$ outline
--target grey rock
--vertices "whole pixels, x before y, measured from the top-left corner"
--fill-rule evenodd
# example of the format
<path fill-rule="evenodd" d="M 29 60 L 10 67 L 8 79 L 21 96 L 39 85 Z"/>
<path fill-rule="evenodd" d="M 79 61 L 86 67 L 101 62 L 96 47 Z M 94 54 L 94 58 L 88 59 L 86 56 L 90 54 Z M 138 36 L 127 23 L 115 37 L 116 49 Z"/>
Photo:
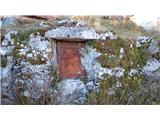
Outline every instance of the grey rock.
<path fill-rule="evenodd" d="M 58 25 L 61 26 L 68 26 L 72 24 L 72 21 L 69 19 L 66 19 L 58 21 Z"/>
<path fill-rule="evenodd" d="M 130 68 L 130 72 L 129 75 L 132 76 L 136 75 L 137 74 L 137 70 L 133 68 L 131 70 Z"/>
<path fill-rule="evenodd" d="M 16 17 L 11 16 L 9 17 L 4 17 L 2 20 L 2 27 L 4 27 L 12 25 L 17 25 L 18 22 L 17 21 Z"/>
<path fill-rule="evenodd" d="M 3 41 L 2 42 L 2 46 L 6 46 L 10 44 L 8 43 L 11 43 L 11 45 L 15 45 L 14 44 L 12 40 L 12 35 L 17 35 L 18 31 L 12 31 L 8 32 L 5 36 Z"/>
<path fill-rule="evenodd" d="M 7 47 L 0 47 L 0 54 L 4 56 L 6 55 L 7 56 L 11 55 L 13 51 L 12 49 L 8 49 Z"/>
<path fill-rule="evenodd" d="M 86 85 L 86 89 L 90 91 L 90 90 L 94 89 L 95 86 L 93 81 L 90 81 L 85 84 Z"/>
<path fill-rule="evenodd" d="M 30 95 L 29 90 L 28 92 L 27 90 L 23 92 L 23 94 L 25 97 L 29 97 Z"/>
<path fill-rule="evenodd" d="M 75 100 L 75 104 L 85 104 L 86 100 L 86 97 L 81 97 L 77 100 Z"/>
<path fill-rule="evenodd" d="M 139 36 L 138 38 L 137 36 L 136 43 L 136 47 L 141 47 L 143 45 L 141 44 L 147 43 L 152 39 L 147 38 L 149 37 L 143 36 Z"/>
<path fill-rule="evenodd" d="M 160 68 L 154 72 L 155 78 L 157 78 L 157 81 L 158 79 L 160 83 Z"/>
<path fill-rule="evenodd" d="M 1 100 L 1 104 L 4 105 L 14 105 L 14 101 L 11 100 L 7 98 L 2 98 Z"/>
<path fill-rule="evenodd" d="M 110 88 L 107 90 L 107 94 L 110 95 L 110 96 L 115 94 L 116 93 L 114 89 L 113 88 Z"/>
<path fill-rule="evenodd" d="M 84 100 L 82 102 L 85 100 L 81 99 L 83 97 L 85 97 L 85 96 L 87 92 L 87 91 L 84 84 L 81 80 L 77 79 L 67 79 L 65 80 L 61 81 L 63 82 L 58 83 L 57 88 L 58 86 L 58 90 L 60 93 L 60 104 L 74 104 L 78 101 Z M 82 93 L 83 91 L 83 95 Z M 82 94 L 79 94 L 80 93 Z"/>
<path fill-rule="evenodd" d="M 97 39 L 104 40 L 108 39 L 115 40 L 117 39 L 117 35 L 114 35 L 113 32 L 112 32 L 108 30 L 109 31 L 104 32 L 106 33 L 101 33 L 97 34 L 96 40 Z"/>
<path fill-rule="evenodd" d="M 141 42 L 141 44 L 149 42 L 151 39 L 147 38 L 149 37 L 144 36 L 140 36 L 137 38 L 137 42 L 138 40 L 140 44 Z"/>
<path fill-rule="evenodd" d="M 119 67 L 115 67 L 117 68 L 114 68 L 112 73 L 114 73 L 112 74 L 118 78 L 119 78 L 124 76 L 124 73 L 125 69 Z"/>
<path fill-rule="evenodd" d="M 160 69 L 160 61 L 159 61 L 155 59 L 152 59 L 148 60 L 146 65 L 143 67 L 142 71 L 147 74 L 151 72 L 153 72 L 157 70 L 159 67 Z"/>
<path fill-rule="evenodd" d="M 50 30 L 45 33 L 45 37 L 52 38 L 73 38 L 88 39 L 96 39 L 96 31 L 94 29 L 85 27 L 61 27 L 54 29 Z"/>
<path fill-rule="evenodd" d="M 91 48 L 93 47 L 86 46 L 86 48 L 81 50 L 82 58 L 81 56 L 81 61 L 82 65 L 85 69 L 87 73 L 87 78 L 91 80 L 96 80 L 101 77 L 101 76 L 104 72 L 104 69 L 99 62 L 97 62 L 96 58 L 102 54 L 98 52 L 97 53 L 96 49 Z M 102 74 L 99 73 L 101 72 Z"/>
<path fill-rule="evenodd" d="M 87 26 L 85 22 L 79 21 L 78 21 L 76 25 L 76 27 L 78 27 Z"/>
<path fill-rule="evenodd" d="M 151 42 L 149 48 L 147 49 L 150 54 L 157 54 L 155 53 L 160 52 L 160 46 L 158 42 L 158 41 L 155 40 Z"/>

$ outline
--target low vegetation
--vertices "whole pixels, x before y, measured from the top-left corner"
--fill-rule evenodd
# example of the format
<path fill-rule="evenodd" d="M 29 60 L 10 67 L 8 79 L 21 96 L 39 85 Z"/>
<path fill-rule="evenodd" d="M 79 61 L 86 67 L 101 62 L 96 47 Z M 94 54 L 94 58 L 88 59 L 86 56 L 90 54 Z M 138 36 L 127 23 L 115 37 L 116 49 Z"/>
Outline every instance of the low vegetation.
<path fill-rule="evenodd" d="M 0 67 L 6 67 L 7 65 L 7 57 L 6 56 L 2 56 L 0 57 L 1 61 L 0 64 L 1 62 Z"/>
<path fill-rule="evenodd" d="M 141 48 L 139 48 L 135 47 L 135 42 L 126 41 L 122 39 L 111 41 L 112 40 L 103 41 L 96 41 L 91 44 L 99 51 L 103 54 L 96 59 L 101 63 L 101 65 L 105 68 L 112 68 L 120 66 L 120 67 L 125 69 L 124 76 L 124 77 L 117 78 L 113 76 L 107 75 L 103 75 L 103 79 L 100 82 L 99 89 L 97 92 L 96 90 L 91 92 L 91 93 L 88 97 L 86 105 L 87 104 L 99 104 L 97 105 L 107 104 L 109 105 L 114 104 L 118 105 L 119 104 L 125 104 L 123 105 L 130 104 L 160 104 L 160 98 L 158 97 L 160 86 L 157 81 L 151 79 L 153 78 L 147 78 L 141 74 L 141 70 L 144 65 L 145 65 L 147 60 L 149 56 L 148 53 L 143 51 L 147 46 L 145 45 Z M 130 76 L 129 72 L 131 68 L 136 68 L 138 73 L 134 76 Z M 124 56 L 121 58 L 119 58 L 120 54 L 120 49 L 124 47 Z M 154 56 L 158 57 L 159 53 L 158 53 Z M 119 85 L 117 86 L 117 81 Z"/>
<path fill-rule="evenodd" d="M 150 77 L 146 77 L 141 74 L 141 70 L 144 65 L 145 65 L 147 60 L 151 57 L 158 59 L 160 58 L 159 53 L 155 54 L 156 55 L 151 56 L 145 51 L 148 47 L 149 43 L 143 44 L 142 48 L 137 48 L 135 44 L 135 39 L 140 35 L 146 35 L 152 38 L 156 39 L 160 36 L 159 32 L 156 32 L 146 31 L 141 28 L 131 21 L 127 21 L 126 23 L 120 22 L 117 21 L 119 20 L 113 20 L 100 18 L 99 20 L 100 24 L 100 28 L 106 28 L 112 30 L 116 34 L 119 36 L 117 40 L 96 41 L 87 43 L 90 45 L 94 45 L 92 46 L 97 49 L 97 51 L 101 53 L 101 54 L 97 59 L 101 64 L 103 68 L 111 68 L 120 67 L 125 69 L 124 76 L 124 77 L 117 78 L 113 76 L 103 74 L 103 78 L 100 82 L 98 91 L 96 90 L 92 91 L 88 97 L 86 104 L 96 104 L 100 105 L 105 104 L 111 105 L 109 104 L 125 104 L 123 105 L 130 104 L 160 104 L 159 92 L 160 86 L 158 82 L 159 81 L 154 80 Z M 134 76 L 130 76 L 129 72 L 131 68 L 136 68 L 138 73 Z M 120 58 L 120 49 L 122 48 L 124 49 L 124 53 L 123 57 Z M 117 87 L 117 83 L 119 84 Z"/>
<path fill-rule="evenodd" d="M 121 85 L 120 87 L 114 87 L 114 85 L 117 81 L 117 79 L 113 77 L 107 76 L 100 82 L 100 88 L 98 92 L 96 91 L 91 92 L 91 93 L 88 97 L 87 103 L 85 104 L 90 104 L 101 105 L 105 104 L 112 105 L 135 105 L 154 104 L 160 104 L 160 99 L 158 95 L 158 94 L 160 86 L 152 87 L 155 86 L 156 82 L 151 81 L 146 78 L 144 79 L 142 76 L 138 75 L 134 77 L 131 77 L 126 75 L 126 76 L 120 79 Z"/>
<path fill-rule="evenodd" d="M 38 55 L 32 58 L 27 58 L 27 61 L 32 65 L 36 65 L 45 64 L 46 62 L 46 58 L 44 58 L 40 55 Z"/>

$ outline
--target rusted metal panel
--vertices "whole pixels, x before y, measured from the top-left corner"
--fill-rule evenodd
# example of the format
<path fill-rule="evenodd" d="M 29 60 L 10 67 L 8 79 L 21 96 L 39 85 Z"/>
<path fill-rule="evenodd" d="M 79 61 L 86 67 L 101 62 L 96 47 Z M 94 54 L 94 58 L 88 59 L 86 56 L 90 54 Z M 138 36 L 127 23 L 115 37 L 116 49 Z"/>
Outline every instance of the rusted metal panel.
<path fill-rule="evenodd" d="M 80 50 L 83 46 L 84 48 L 84 43 L 80 42 L 57 42 L 58 49 L 57 50 L 58 59 L 59 69 L 59 78 L 61 79 L 76 78 L 80 77 L 84 77 L 86 76 L 85 71 L 82 67 L 81 62 L 80 56 L 81 58 Z"/>

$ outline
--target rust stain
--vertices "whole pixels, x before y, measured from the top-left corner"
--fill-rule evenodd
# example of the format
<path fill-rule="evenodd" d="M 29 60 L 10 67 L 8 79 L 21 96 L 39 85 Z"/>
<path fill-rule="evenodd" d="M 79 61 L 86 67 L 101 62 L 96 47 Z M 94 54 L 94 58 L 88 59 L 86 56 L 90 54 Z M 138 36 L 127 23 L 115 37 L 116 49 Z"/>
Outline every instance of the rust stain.
<path fill-rule="evenodd" d="M 84 43 L 80 42 L 57 42 L 58 47 L 57 51 L 59 67 L 59 73 L 60 73 L 59 75 L 60 79 L 76 78 L 81 77 L 85 77 L 86 75 L 86 73 L 84 69 L 82 68 L 81 61 L 80 56 L 81 58 L 80 50 L 83 46 L 84 48 Z"/>

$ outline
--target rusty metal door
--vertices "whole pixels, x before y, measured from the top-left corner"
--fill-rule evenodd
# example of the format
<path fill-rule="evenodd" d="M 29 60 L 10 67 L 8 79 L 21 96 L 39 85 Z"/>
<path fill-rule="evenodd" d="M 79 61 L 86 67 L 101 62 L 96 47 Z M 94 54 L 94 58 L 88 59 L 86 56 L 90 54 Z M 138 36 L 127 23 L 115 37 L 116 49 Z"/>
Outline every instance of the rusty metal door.
<path fill-rule="evenodd" d="M 61 79 L 76 78 L 80 77 L 84 77 L 86 76 L 85 71 L 82 67 L 81 63 L 81 59 L 80 56 L 81 58 L 80 50 L 83 46 L 84 48 L 84 43 L 80 42 L 57 42 L 58 49 L 57 50 L 58 59 L 59 69 L 59 78 Z"/>

